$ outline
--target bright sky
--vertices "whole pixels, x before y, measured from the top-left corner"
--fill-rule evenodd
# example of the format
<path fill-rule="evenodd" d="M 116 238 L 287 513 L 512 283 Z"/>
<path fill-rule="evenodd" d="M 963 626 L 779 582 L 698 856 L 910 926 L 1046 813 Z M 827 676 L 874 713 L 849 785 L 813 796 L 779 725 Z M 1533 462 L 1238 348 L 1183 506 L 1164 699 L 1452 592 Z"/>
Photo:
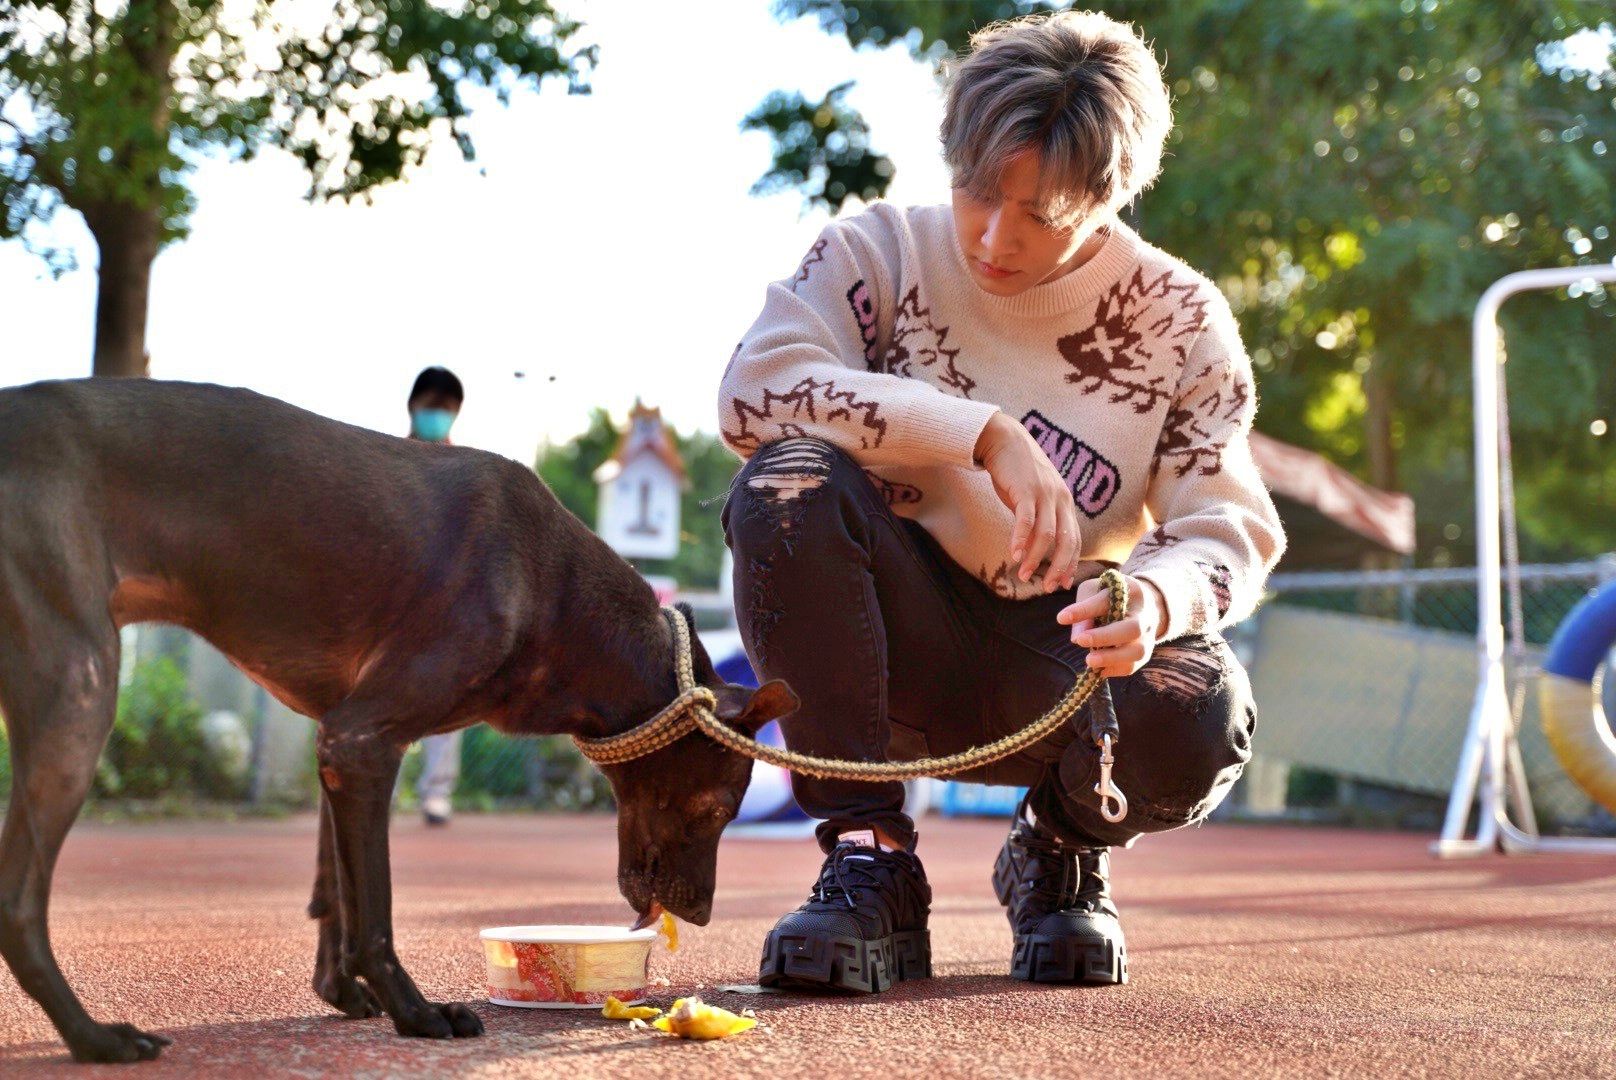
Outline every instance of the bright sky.
<path fill-rule="evenodd" d="M 378 193 L 374 205 L 307 204 L 302 168 L 286 154 L 268 153 L 249 163 L 207 162 L 193 176 L 198 203 L 190 238 L 163 251 L 154 267 L 148 343 L 154 377 L 241 384 L 339 419 L 401 434 L 407 426 L 403 400 L 418 369 L 434 362 L 454 369 L 467 385 L 467 402 L 455 440 L 530 461 L 542 440 L 562 441 L 584 428 L 590 408 L 604 405 L 621 421 L 637 394 L 682 430 L 717 428 L 715 385 L 733 347 L 761 308 L 766 284 L 792 271 L 826 219 L 822 213 L 803 218 L 794 192 L 762 200 L 746 193 L 770 162 L 767 136 L 739 133 L 739 120 L 776 87 L 816 96 L 843 80 L 859 80 L 851 100 L 869 119 L 877 148 L 893 157 L 899 172 L 888 197 L 903 203 L 941 202 L 948 193 L 936 137 L 942 102 L 930 72 L 901 49 L 857 54 L 807 20 L 780 26 L 765 0 L 718 0 L 703 5 L 699 22 L 688 5 L 561 1 L 602 49 L 591 96 L 568 97 L 559 82 L 514 97 L 508 109 L 489 99 L 473 119 L 479 161 L 467 165 L 446 141 L 414 175 Z M 54 281 L 18 241 L 0 244 L 0 385 L 89 374 L 93 332 L 96 249 L 76 214 L 63 213 L 50 235 L 76 248 L 83 269 Z"/>

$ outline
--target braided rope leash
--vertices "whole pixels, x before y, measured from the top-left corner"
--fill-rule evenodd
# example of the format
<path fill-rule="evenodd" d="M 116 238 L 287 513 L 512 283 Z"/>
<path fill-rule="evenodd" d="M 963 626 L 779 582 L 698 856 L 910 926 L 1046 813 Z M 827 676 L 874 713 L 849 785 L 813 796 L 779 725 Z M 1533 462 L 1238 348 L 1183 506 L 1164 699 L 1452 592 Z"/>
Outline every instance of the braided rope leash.
<path fill-rule="evenodd" d="M 1032 747 L 1071 720 L 1096 691 L 1101 691 L 1091 733 L 1094 743 L 1101 748 L 1099 793 L 1102 814 L 1111 822 L 1122 821 L 1128 811 L 1126 798 L 1110 777 L 1114 763 L 1113 744 L 1119 740 L 1117 722 L 1103 674 L 1086 669 L 1059 702 L 1021 730 L 988 744 L 947 756 L 903 762 L 867 762 L 818 757 L 764 744 L 724 724 L 715 714 L 716 698 L 711 690 L 695 683 L 688 623 L 676 610 L 662 609 L 675 635 L 678 697 L 649 720 L 622 734 L 601 738 L 572 737 L 584 757 L 599 765 L 619 764 L 653 753 L 696 729 L 727 748 L 756 760 L 816 778 L 874 782 L 950 776 L 993 763 Z M 1099 625 L 1119 620 L 1127 614 L 1127 584 L 1120 572 L 1109 568 L 1100 577 L 1110 595 L 1110 609 Z"/>

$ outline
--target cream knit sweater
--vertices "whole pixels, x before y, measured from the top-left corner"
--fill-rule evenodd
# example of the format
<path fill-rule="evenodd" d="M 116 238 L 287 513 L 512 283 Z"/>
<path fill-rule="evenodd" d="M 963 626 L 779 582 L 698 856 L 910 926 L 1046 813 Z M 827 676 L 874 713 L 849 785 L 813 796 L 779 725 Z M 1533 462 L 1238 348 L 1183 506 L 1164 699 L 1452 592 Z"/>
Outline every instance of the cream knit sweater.
<path fill-rule="evenodd" d="M 721 436 L 743 459 L 768 442 L 805 435 L 828 440 L 858 460 L 896 513 L 921 523 L 955 561 L 1007 598 L 1042 596 L 1040 576 L 1022 584 L 1008 560 L 1014 516 L 996 496 L 989 474 L 973 462 L 973 449 L 989 417 L 999 409 L 1022 421 L 1065 479 L 1078 509 L 1082 580 L 1111 565 L 1154 584 L 1167 601 L 1166 638 L 1223 627 L 1250 614 L 1285 543 L 1281 525 L 1251 457 L 1247 437 L 1257 405 L 1252 370 L 1228 304 L 1214 284 L 1117 221 L 1092 259 L 1054 281 L 1005 299 L 986 292 L 970 277 L 947 206 L 901 208 L 881 203 L 826 227 L 793 274 L 769 286 L 765 305 L 724 371 L 719 398 Z"/>

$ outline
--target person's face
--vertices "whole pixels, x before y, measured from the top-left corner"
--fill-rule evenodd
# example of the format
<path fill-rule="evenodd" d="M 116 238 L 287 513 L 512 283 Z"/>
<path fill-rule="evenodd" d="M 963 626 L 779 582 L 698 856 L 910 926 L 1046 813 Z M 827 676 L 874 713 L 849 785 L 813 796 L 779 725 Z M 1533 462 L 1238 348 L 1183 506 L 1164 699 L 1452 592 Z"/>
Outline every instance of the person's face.
<path fill-rule="evenodd" d="M 449 428 L 460 411 L 461 403 L 441 390 L 428 390 L 413 398 L 409 404 L 413 434 L 417 437 L 431 441 L 441 441 L 447 437 Z"/>
<path fill-rule="evenodd" d="M 997 296 L 1013 296 L 1063 275 L 1088 258 L 1099 245 L 1094 233 L 1110 216 L 1099 210 L 1073 222 L 1055 222 L 1041 217 L 1036 203 L 1040 163 L 1035 152 L 1027 149 L 1011 159 L 1001 178 L 998 198 L 983 200 L 960 188 L 953 189 L 953 216 L 959 244 L 974 280 L 985 290 Z"/>

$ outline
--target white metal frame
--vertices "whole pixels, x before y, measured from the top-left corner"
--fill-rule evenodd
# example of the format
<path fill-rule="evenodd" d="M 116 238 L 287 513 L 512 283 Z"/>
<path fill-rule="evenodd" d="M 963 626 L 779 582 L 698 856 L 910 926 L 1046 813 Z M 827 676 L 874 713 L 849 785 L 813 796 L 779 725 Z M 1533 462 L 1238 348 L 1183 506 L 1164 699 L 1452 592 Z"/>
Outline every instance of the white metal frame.
<path fill-rule="evenodd" d="M 1545 837 L 1538 835 L 1511 714 L 1504 672 L 1504 633 L 1502 617 L 1498 324 L 1497 313 L 1504 300 L 1520 292 L 1563 288 L 1584 280 L 1616 285 L 1616 265 L 1603 265 L 1531 270 L 1506 275 L 1487 289 L 1476 307 L 1473 324 L 1473 388 L 1478 600 L 1477 650 L 1479 666 L 1477 689 L 1440 839 L 1430 846 L 1437 857 L 1477 855 L 1497 850 L 1507 853 L 1546 852 L 1616 853 L 1616 839 Z M 1476 837 L 1465 838 L 1471 805 L 1479 807 Z M 1515 825 L 1504 802 L 1507 796 L 1524 828 Z"/>

